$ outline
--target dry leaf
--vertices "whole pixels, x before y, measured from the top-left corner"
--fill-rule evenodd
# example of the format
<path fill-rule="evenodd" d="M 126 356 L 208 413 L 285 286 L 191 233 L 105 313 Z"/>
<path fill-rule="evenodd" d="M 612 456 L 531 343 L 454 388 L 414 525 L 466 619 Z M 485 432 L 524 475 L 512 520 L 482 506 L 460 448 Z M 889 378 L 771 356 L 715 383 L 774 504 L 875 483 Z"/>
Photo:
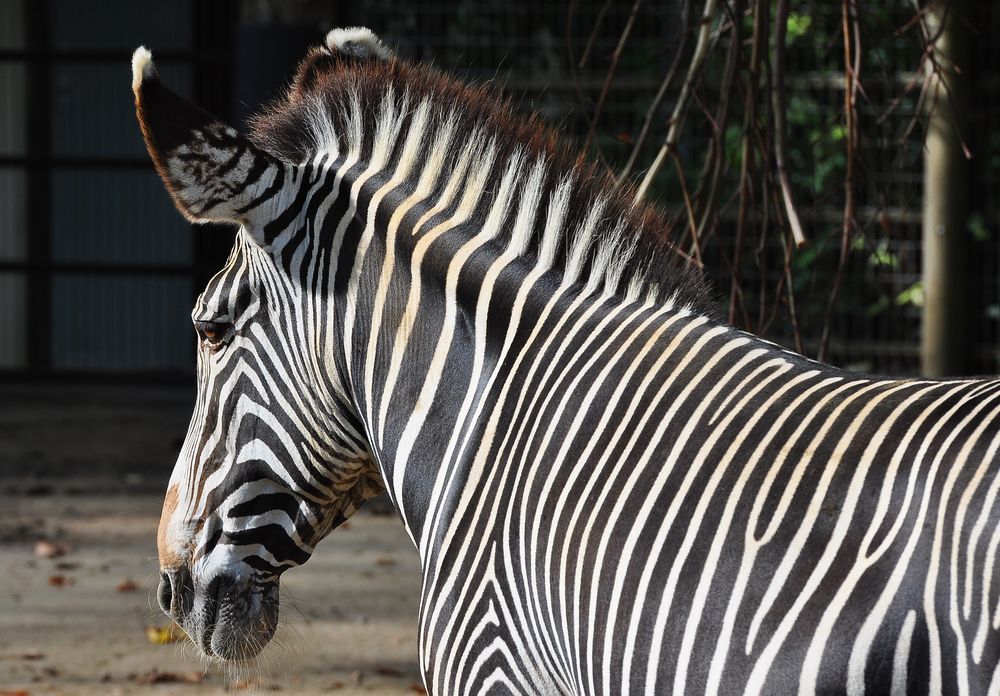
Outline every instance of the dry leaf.
<path fill-rule="evenodd" d="M 380 666 L 375 669 L 376 673 L 383 676 L 398 678 L 404 676 L 400 670 L 390 667 Z"/>
<path fill-rule="evenodd" d="M 180 683 L 187 684 L 197 684 L 202 682 L 205 676 L 203 672 L 187 672 L 183 673 L 169 672 L 162 672 L 156 669 L 155 669 L 140 675 L 133 675 L 132 679 L 135 683 L 140 684 Z"/>
<path fill-rule="evenodd" d="M 35 545 L 34 552 L 37 557 L 42 558 L 55 558 L 66 554 L 69 550 L 68 546 L 64 544 L 43 540 L 39 540 Z"/>
<path fill-rule="evenodd" d="M 395 565 L 395 561 L 391 558 L 387 557 L 380 557 L 374 562 L 379 566 L 390 566 Z"/>
<path fill-rule="evenodd" d="M 40 651 L 36 650 L 29 650 L 19 655 L 20 659 L 32 661 L 44 659 L 46 655 Z"/>
<path fill-rule="evenodd" d="M 187 637 L 183 630 L 175 623 L 171 623 L 163 626 L 147 625 L 145 631 L 149 642 L 157 645 L 161 645 L 183 641 Z"/>
<path fill-rule="evenodd" d="M 411 683 L 409 688 L 412 691 L 419 694 L 425 694 L 427 693 L 425 689 L 422 684 L 416 683 Z"/>
<path fill-rule="evenodd" d="M 139 589 L 139 585 L 130 578 L 123 581 L 116 586 L 116 590 L 122 593 L 135 591 Z"/>
<path fill-rule="evenodd" d="M 49 576 L 48 580 L 49 584 L 56 587 L 66 587 L 74 584 L 74 579 L 64 575 L 57 574 Z"/>
<path fill-rule="evenodd" d="M 0 696 L 30 696 L 30 691 L 22 689 L 17 690 L 0 690 Z"/>

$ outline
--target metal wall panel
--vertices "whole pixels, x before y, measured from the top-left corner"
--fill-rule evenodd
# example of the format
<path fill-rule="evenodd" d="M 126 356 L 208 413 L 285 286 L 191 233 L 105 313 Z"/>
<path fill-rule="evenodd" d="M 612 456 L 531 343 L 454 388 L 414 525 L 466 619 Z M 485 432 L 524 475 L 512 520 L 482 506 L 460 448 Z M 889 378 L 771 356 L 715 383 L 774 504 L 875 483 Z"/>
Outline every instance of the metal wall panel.
<path fill-rule="evenodd" d="M 59 60 L 53 66 L 53 119 L 52 142 L 53 154 L 58 157 L 85 157 L 99 159 L 123 158 L 127 157 L 145 161 L 147 154 L 135 117 L 134 98 L 131 92 L 127 61 L 101 62 L 72 60 Z M 157 67 L 164 81 L 177 93 L 190 99 L 192 89 L 192 77 L 190 63 L 166 63 L 162 65 L 158 62 Z"/>
<path fill-rule="evenodd" d="M 133 0 L 102 0 L 98 2 L 81 2 L 77 0 L 50 0 L 52 46 L 59 51 L 131 51 L 141 43 L 155 51 L 190 51 L 193 41 L 193 22 L 191 2 L 172 0 L 168 2 L 137 2 Z"/>
<path fill-rule="evenodd" d="M 83 168 L 56 170 L 53 175 L 52 257 L 55 262 L 125 265 L 174 266 L 181 270 L 191 265 L 191 226 L 176 211 L 158 176 L 151 170 Z"/>
<path fill-rule="evenodd" d="M 0 50 L 15 50 L 23 48 L 25 43 L 24 5 L 23 0 L 0 0 Z"/>
<path fill-rule="evenodd" d="M 26 257 L 27 250 L 26 227 L 27 222 L 26 197 L 26 175 L 21 167 L 2 167 L 0 171 L 0 261 L 23 261 Z"/>
<path fill-rule="evenodd" d="M 53 369 L 94 372 L 185 371 L 191 368 L 194 346 L 194 334 L 190 324 L 191 287 L 189 278 L 62 273 L 53 282 Z"/>
<path fill-rule="evenodd" d="M 23 156 L 26 152 L 26 144 L 27 134 L 26 125 L 27 97 L 26 93 L 27 73 L 25 64 L 21 61 L 0 63 L 0 95 L 4 95 L 0 102 L 0 156 Z"/>
<path fill-rule="evenodd" d="M 0 272 L 0 369 L 20 369 L 26 366 L 26 335 L 27 331 L 26 320 L 26 279 L 23 273 Z"/>

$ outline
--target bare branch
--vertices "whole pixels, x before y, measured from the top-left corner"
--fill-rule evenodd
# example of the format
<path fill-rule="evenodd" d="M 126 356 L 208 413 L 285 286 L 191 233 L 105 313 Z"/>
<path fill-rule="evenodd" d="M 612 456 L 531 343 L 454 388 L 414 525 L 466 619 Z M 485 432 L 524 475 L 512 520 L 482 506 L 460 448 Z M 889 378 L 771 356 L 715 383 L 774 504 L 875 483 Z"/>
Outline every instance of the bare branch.
<path fill-rule="evenodd" d="M 730 98 L 733 92 L 741 52 L 743 0 L 733 0 L 731 33 L 726 65 L 719 91 L 719 104 L 716 116 L 713 120 L 713 136 L 705 162 L 695 198 L 700 198 L 700 190 L 707 180 L 709 184 L 707 199 L 698 203 L 702 212 L 697 231 L 698 240 L 704 240 L 707 227 L 710 220 L 718 220 L 718 213 L 715 209 L 715 202 L 723 167 L 723 139 L 728 121 Z"/>
<path fill-rule="evenodd" d="M 683 124 L 683 119 L 690 96 L 698 79 L 707 54 L 711 38 L 711 32 L 718 6 L 718 0 L 706 0 L 700 24 L 697 44 L 676 104 L 670 119 L 668 134 L 653 163 L 643 179 L 636 193 L 636 200 L 642 200 L 667 156 L 675 150 Z"/>
<path fill-rule="evenodd" d="M 689 231 L 692 237 L 692 250 L 694 257 L 700 266 L 703 264 L 697 228 L 695 224 L 695 217 L 687 187 L 686 180 L 680 160 L 675 156 L 671 156 L 675 164 L 687 214 Z"/>
<path fill-rule="evenodd" d="M 774 117 L 774 154 L 786 217 L 796 246 L 800 249 L 807 243 L 792 196 L 791 187 L 786 167 L 787 155 L 787 127 L 786 122 L 787 102 L 784 78 L 787 25 L 789 11 L 788 0 L 777 0 L 776 7 L 775 30 L 772 54 L 772 76 L 773 80 L 772 99 L 772 106 Z"/>
<path fill-rule="evenodd" d="M 832 287 L 827 302 L 817 359 L 822 362 L 826 360 L 830 335 L 832 315 L 848 258 L 852 236 L 856 226 L 855 195 L 855 159 L 857 139 L 856 124 L 856 110 L 857 82 L 860 71 L 860 32 L 857 16 L 856 0 L 843 0 L 842 9 L 842 27 L 844 46 L 845 74 L 845 123 L 847 132 L 846 143 L 847 163 L 844 182 L 845 198 L 839 260 Z"/>
<path fill-rule="evenodd" d="M 611 63 L 609 67 L 594 111 L 582 149 L 583 153 L 588 151 L 595 135 L 597 125 L 618 66 L 622 51 L 631 33 L 637 14 L 644 0 L 635 0 L 628 19 L 620 37 L 619 41 L 612 55 Z"/>
<path fill-rule="evenodd" d="M 587 42 L 578 64 L 578 69 L 582 70 L 587 63 L 598 33 L 612 1 L 613 0 L 606 0 L 601 8 L 595 21 Z"/>
<path fill-rule="evenodd" d="M 755 160 L 752 141 L 757 129 L 757 94 L 762 58 L 766 50 L 766 42 L 769 11 L 769 0 L 756 0 L 754 6 L 754 31 L 744 99 L 744 119 L 741 149 L 741 165 L 739 179 L 739 192 L 740 200 L 738 212 L 736 238 L 734 243 L 733 264 L 735 271 L 731 276 L 730 291 L 729 319 L 732 324 L 735 319 L 737 301 L 742 298 L 741 281 L 741 270 L 742 248 L 744 242 L 751 199 L 754 195 L 752 184 L 752 172 Z M 744 328 L 750 329 L 749 325 Z"/>
<path fill-rule="evenodd" d="M 690 8 L 692 0 L 685 0 L 682 22 L 685 26 L 684 30 L 681 32 L 679 42 L 672 61 L 645 115 L 643 124 L 625 166 L 617 177 L 617 184 L 620 185 L 630 174 L 646 140 L 650 131 L 653 119 L 673 80 L 678 68 L 685 49 L 689 32 L 687 21 L 690 15 Z"/>
<path fill-rule="evenodd" d="M 589 111 L 586 107 L 586 101 L 580 84 L 579 75 L 576 68 L 575 50 L 572 38 L 574 21 L 578 0 L 569 0 L 566 19 L 565 40 L 568 60 L 568 64 L 577 102 L 589 128 L 591 124 Z M 596 148 L 596 153 L 600 161 L 609 171 L 614 172 L 600 148 Z"/>

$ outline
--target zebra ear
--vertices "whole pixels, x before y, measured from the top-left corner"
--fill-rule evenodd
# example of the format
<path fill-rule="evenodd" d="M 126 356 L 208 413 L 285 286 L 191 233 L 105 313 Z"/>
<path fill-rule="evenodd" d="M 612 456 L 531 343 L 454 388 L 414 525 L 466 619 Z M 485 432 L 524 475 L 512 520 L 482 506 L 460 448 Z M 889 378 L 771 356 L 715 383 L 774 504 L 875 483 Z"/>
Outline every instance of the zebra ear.
<path fill-rule="evenodd" d="M 325 39 L 325 44 L 330 53 L 336 56 L 362 61 L 369 60 L 388 60 L 394 55 L 385 45 L 370 29 L 363 27 L 349 27 L 347 28 L 337 28 L 328 32 Z"/>
<path fill-rule="evenodd" d="M 252 235 L 263 220 L 263 206 L 282 185 L 286 172 L 286 165 L 255 146 L 225 123 L 177 95 L 160 82 L 149 51 L 142 46 L 132 55 L 133 89 L 138 119 L 147 148 L 157 170 L 181 214 L 195 222 L 231 222 L 245 225 Z"/>
<path fill-rule="evenodd" d="M 311 48 L 299 64 L 289 92 L 289 98 L 294 101 L 308 94 L 322 77 L 335 69 L 338 64 L 349 63 L 363 63 L 371 61 L 386 61 L 392 59 L 394 55 L 376 35 L 365 27 L 334 28 L 326 34 L 323 47 Z"/>

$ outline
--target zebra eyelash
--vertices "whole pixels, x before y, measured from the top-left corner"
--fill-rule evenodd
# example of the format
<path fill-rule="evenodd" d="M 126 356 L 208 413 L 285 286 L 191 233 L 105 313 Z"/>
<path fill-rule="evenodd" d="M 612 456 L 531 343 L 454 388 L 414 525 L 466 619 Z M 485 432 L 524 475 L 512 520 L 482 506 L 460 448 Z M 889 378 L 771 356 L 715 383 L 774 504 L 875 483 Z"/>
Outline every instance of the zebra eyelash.
<path fill-rule="evenodd" d="M 235 332 L 233 324 L 227 321 L 214 321 L 194 320 L 194 326 L 200 340 L 214 351 L 219 349 L 231 342 Z"/>

